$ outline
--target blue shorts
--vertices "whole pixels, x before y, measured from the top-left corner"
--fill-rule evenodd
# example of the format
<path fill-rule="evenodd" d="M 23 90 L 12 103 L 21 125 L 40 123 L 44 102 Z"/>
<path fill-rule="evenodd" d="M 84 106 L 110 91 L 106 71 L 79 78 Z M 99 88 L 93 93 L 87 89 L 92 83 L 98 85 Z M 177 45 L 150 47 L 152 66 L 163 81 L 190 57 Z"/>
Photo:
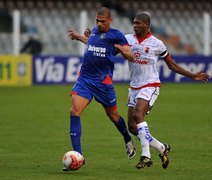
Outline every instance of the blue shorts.
<path fill-rule="evenodd" d="M 78 80 L 75 84 L 72 89 L 71 95 L 75 94 L 85 98 L 89 100 L 90 101 L 92 101 L 93 97 L 94 97 L 96 101 L 100 103 L 105 107 L 107 108 L 116 107 L 116 103 L 117 104 L 115 91 L 113 85 L 109 84 L 105 84 L 97 82 L 81 80 L 78 79 Z"/>

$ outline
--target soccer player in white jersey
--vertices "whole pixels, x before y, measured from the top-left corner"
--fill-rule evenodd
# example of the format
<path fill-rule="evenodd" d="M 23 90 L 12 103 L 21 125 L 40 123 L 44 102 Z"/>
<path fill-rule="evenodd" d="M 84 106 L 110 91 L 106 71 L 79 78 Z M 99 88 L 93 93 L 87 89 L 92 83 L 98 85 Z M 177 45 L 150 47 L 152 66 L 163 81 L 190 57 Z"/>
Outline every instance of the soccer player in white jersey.
<path fill-rule="evenodd" d="M 159 153 L 159 156 L 162 161 L 162 166 L 165 170 L 169 163 L 169 159 L 168 154 L 170 151 L 170 147 L 168 144 L 164 144 L 159 141 L 151 135 L 147 122 L 145 120 L 145 116 L 149 111 L 151 109 L 159 94 L 160 83 L 159 75 L 156 67 L 156 63 L 159 58 L 163 58 L 169 69 L 175 72 L 190 78 L 201 81 L 207 82 L 210 76 L 202 71 L 197 73 L 192 73 L 186 70 L 180 66 L 173 60 L 168 52 L 166 47 L 162 41 L 153 36 L 150 30 L 150 18 L 148 14 L 142 13 L 136 16 L 133 23 L 134 30 L 135 34 L 127 34 L 126 37 L 129 44 L 134 54 L 134 61 L 129 61 L 130 79 L 130 87 L 128 97 L 128 124 L 130 132 L 138 137 L 140 141 L 142 151 L 140 159 L 136 166 L 138 169 L 151 166 L 153 164 L 151 159 L 150 148 L 151 147 L 155 148 Z M 121 54 L 125 53 L 123 48 L 119 45 L 115 45 L 116 48 L 120 50 Z"/>

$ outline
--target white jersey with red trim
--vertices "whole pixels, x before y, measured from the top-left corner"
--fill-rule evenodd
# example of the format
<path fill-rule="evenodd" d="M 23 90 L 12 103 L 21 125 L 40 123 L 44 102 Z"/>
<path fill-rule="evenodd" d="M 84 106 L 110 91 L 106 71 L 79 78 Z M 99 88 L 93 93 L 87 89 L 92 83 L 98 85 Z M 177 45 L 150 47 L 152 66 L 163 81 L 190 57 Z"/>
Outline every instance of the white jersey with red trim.
<path fill-rule="evenodd" d="M 130 86 L 133 88 L 141 88 L 144 86 L 159 86 L 160 84 L 159 74 L 156 67 L 157 59 L 158 61 L 159 57 L 163 58 L 167 56 L 168 54 L 167 49 L 163 42 L 155 37 L 153 36 L 151 32 L 149 32 L 146 37 L 142 39 L 138 39 L 135 34 L 129 34 L 125 35 L 129 45 L 130 45 L 134 55 L 134 61 L 128 61 L 129 63 L 130 77 Z"/>

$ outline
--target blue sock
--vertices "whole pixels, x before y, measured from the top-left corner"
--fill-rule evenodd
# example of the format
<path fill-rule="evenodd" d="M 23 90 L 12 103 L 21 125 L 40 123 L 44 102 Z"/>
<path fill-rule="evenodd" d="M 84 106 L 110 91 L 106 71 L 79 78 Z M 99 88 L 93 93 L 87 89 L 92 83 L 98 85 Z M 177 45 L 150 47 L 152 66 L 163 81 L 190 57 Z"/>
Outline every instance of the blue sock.
<path fill-rule="evenodd" d="M 117 128 L 122 135 L 123 135 L 125 143 L 129 142 L 131 139 L 131 137 L 128 132 L 127 127 L 123 118 L 120 116 L 119 121 L 116 123 L 114 123 Z"/>
<path fill-rule="evenodd" d="M 81 124 L 80 117 L 78 116 L 70 116 L 70 136 L 73 149 L 78 152 L 82 154 L 81 145 Z"/>

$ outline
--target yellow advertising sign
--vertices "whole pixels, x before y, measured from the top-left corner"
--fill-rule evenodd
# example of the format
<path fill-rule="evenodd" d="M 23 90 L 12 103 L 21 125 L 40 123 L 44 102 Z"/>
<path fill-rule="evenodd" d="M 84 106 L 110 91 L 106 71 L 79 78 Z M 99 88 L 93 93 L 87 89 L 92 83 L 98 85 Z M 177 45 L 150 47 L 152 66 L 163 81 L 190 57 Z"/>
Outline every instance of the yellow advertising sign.
<path fill-rule="evenodd" d="M 32 56 L 30 55 L 21 55 L 17 56 L 9 55 L 1 55 L 0 58 L 0 86 L 28 86 L 32 84 Z"/>

